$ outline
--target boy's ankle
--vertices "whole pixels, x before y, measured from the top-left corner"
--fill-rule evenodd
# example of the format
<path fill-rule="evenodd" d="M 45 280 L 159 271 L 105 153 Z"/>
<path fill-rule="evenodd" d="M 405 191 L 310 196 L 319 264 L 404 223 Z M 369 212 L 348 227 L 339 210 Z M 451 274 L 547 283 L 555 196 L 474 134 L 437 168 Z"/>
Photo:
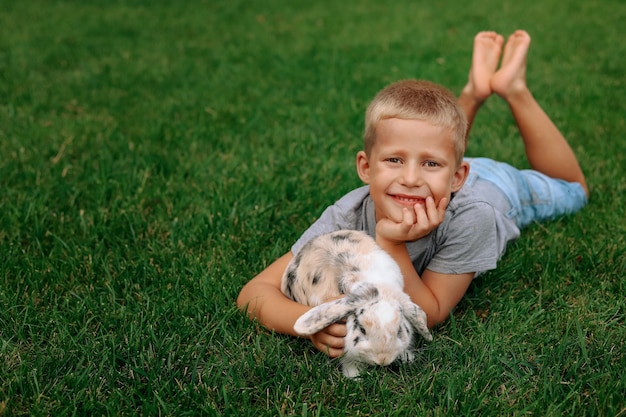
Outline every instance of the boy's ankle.
<path fill-rule="evenodd" d="M 477 97 L 475 90 L 472 85 L 468 83 L 461 91 L 458 99 L 459 103 L 465 106 L 471 106 L 477 108 L 481 106 L 485 102 L 488 97 Z"/>
<path fill-rule="evenodd" d="M 507 102 L 512 103 L 523 102 L 529 100 L 534 100 L 532 94 L 525 84 L 515 87 L 516 88 L 511 88 L 505 91 L 495 91 L 495 93 Z"/>

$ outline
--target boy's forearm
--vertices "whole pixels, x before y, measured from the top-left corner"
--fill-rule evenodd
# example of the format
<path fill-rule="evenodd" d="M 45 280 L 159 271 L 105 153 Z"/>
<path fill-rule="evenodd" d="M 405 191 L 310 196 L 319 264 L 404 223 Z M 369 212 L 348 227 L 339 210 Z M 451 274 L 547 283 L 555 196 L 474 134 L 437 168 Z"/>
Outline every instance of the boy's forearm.
<path fill-rule="evenodd" d="M 237 299 L 237 306 L 243 311 L 247 313 L 250 318 L 255 319 L 262 325 L 267 328 L 283 334 L 297 336 L 293 329 L 294 321 L 311 308 L 288 299 L 280 290 L 281 277 L 293 255 L 289 252 L 278 259 L 243 287 Z"/>
<path fill-rule="evenodd" d="M 430 328 L 439 323 L 439 305 L 435 296 L 432 292 L 424 283 L 419 275 L 416 271 L 411 260 L 405 243 L 397 244 L 386 240 L 377 236 L 376 241 L 385 251 L 391 255 L 400 267 L 404 278 L 404 290 L 411 298 L 413 302 L 421 307 L 427 315 L 428 319 L 428 327 Z"/>
<path fill-rule="evenodd" d="M 293 326 L 296 320 L 303 314 L 311 308 L 298 304 L 287 298 L 280 292 L 277 293 L 275 288 L 266 284 L 258 283 L 251 288 L 244 288 L 241 293 L 236 303 L 242 311 L 246 312 L 251 319 L 256 319 L 260 324 L 269 329 L 280 333 L 295 336 L 299 336 L 293 331 Z"/>

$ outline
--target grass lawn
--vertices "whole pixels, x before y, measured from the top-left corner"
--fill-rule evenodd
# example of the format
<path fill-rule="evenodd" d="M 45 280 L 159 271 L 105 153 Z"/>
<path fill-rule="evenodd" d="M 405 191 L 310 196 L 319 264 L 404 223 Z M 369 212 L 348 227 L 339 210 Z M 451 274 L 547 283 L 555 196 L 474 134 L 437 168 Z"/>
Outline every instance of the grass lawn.
<path fill-rule="evenodd" d="M 626 220 L 626 130 L 624 111 L 626 47 L 623 37 L 626 3 L 620 0 L 582 2 L 493 0 L 430 2 L 409 1 L 312 2 L 215 0 L 0 1 L 0 415 L 172 415 L 433 416 L 456 415 L 626 416 Z M 508 251 L 497 269 L 476 280 L 450 320 L 433 331 L 435 338 L 411 365 L 369 370 L 359 382 L 343 379 L 336 363 L 315 352 L 310 342 L 271 333 L 238 313 L 233 302 L 243 284 L 285 251 L 325 207 L 359 184 L 353 157 L 360 148 L 364 108 L 377 91 L 391 81 L 412 77 L 431 79 L 458 92 L 466 80 L 474 33 L 488 28 L 507 34 L 525 27 L 533 37 L 527 82 L 577 152 L 591 188 L 590 205 L 573 216 L 530 227 Z M 493 157 L 522 167 L 526 164 L 515 126 L 503 103 L 494 97 L 478 115 L 467 154 Z"/>

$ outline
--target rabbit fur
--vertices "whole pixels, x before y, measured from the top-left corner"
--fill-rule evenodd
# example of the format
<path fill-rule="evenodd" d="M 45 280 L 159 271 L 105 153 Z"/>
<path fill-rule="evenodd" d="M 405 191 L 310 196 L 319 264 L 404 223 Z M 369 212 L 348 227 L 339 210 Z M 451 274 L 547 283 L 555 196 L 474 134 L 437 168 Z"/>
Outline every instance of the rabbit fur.
<path fill-rule="evenodd" d="M 295 332 L 304 336 L 311 335 L 342 319 L 346 320 L 347 331 L 343 356 L 341 360 L 343 374 L 347 377 L 357 377 L 366 365 L 388 365 L 398 359 L 407 363 L 414 359 L 413 340 L 415 330 L 425 339 L 431 342 L 432 336 L 427 327 L 425 313 L 403 290 L 404 283 L 400 268 L 390 255 L 377 245 L 374 239 L 364 232 L 348 230 L 342 230 L 319 236 L 306 243 L 288 265 L 281 279 L 281 291 L 289 298 L 299 303 L 315 307 L 300 317 L 294 325 Z M 328 301 L 341 295 L 346 297 Z"/>

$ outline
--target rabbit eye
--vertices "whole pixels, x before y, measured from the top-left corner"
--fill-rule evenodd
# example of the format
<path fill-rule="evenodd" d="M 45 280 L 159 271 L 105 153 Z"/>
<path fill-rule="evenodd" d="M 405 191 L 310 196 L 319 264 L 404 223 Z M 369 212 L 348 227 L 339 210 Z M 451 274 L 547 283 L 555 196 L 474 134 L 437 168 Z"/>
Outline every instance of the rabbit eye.
<path fill-rule="evenodd" d="M 360 339 L 358 336 L 353 339 L 353 344 L 356 345 L 359 343 Z"/>
<path fill-rule="evenodd" d="M 312 285 L 317 285 L 321 279 L 321 275 L 318 273 L 314 274 L 313 273 L 311 280 Z"/>

